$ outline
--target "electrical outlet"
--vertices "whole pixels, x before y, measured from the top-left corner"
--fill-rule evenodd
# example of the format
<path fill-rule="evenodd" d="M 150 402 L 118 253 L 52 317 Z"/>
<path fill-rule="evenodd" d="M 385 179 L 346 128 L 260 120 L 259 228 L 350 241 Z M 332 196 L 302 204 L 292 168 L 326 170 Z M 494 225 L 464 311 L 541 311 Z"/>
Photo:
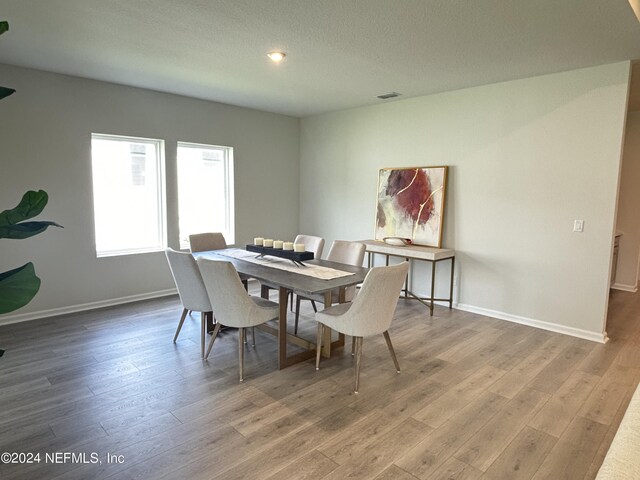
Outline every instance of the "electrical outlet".
<path fill-rule="evenodd" d="M 583 232 L 584 230 L 584 221 L 582 220 L 574 220 L 574 224 L 573 229 L 574 232 Z"/>

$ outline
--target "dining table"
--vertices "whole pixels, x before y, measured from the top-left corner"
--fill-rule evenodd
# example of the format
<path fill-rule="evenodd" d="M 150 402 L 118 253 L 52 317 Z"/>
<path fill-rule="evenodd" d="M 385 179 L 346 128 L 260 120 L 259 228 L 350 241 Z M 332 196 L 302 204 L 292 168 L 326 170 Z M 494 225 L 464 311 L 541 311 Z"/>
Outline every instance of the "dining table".
<path fill-rule="evenodd" d="M 345 303 L 345 288 L 363 283 L 369 268 L 316 259 L 308 260 L 299 264 L 275 257 L 263 256 L 237 248 L 220 249 L 193 253 L 194 258 L 205 258 L 213 260 L 231 262 L 238 272 L 276 289 L 278 293 L 279 314 L 277 328 L 267 323 L 257 327 L 277 337 L 278 343 L 278 365 L 281 369 L 314 357 L 316 353 L 316 342 L 287 331 L 287 299 L 291 292 L 304 296 L 314 296 L 319 294 L 323 296 L 325 308 L 337 303 Z M 332 331 L 326 327 L 321 352 L 324 357 L 330 357 L 332 349 L 344 346 L 345 338 L 343 334 L 338 334 L 337 340 L 332 340 Z M 295 345 L 303 350 L 292 354 L 288 353 L 288 344 Z M 261 297 L 269 298 L 269 289 L 261 287 Z"/>

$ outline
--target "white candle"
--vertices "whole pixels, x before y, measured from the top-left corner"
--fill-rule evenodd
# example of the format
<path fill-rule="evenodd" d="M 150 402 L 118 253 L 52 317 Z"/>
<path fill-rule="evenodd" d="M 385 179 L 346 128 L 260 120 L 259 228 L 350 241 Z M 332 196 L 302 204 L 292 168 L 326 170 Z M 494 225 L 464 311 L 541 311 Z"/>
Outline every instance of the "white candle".
<path fill-rule="evenodd" d="M 264 247 L 273 247 L 273 243 L 274 243 L 273 239 L 266 239 L 266 237 L 263 241 Z"/>
<path fill-rule="evenodd" d="M 275 240 L 273 243 L 273 247 L 276 249 L 282 249 L 283 247 L 283 241 L 279 240 Z"/>
<path fill-rule="evenodd" d="M 293 242 L 289 242 L 285 241 L 284 243 L 283 241 L 283 250 L 285 250 L 292 251 L 294 247 L 292 246 L 294 245 Z"/>
<path fill-rule="evenodd" d="M 299 243 L 295 243 L 293 246 L 295 252 L 304 252 L 305 250 L 305 244 Z"/>
<path fill-rule="evenodd" d="M 255 237 L 254 240 L 254 245 L 258 246 L 262 246 L 264 241 L 264 238 L 262 237 Z"/>

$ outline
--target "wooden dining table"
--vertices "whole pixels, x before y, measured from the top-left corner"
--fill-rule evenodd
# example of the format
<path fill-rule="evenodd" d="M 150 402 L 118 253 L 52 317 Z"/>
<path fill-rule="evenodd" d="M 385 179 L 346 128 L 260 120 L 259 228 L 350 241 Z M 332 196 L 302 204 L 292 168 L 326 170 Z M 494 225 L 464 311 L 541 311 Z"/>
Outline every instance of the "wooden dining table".
<path fill-rule="evenodd" d="M 289 366 L 314 357 L 316 350 L 316 343 L 287 331 L 287 300 L 290 292 L 306 296 L 322 294 L 324 297 L 325 308 L 336 302 L 345 303 L 345 289 L 363 282 L 369 269 L 361 266 L 355 266 L 318 259 L 308 260 L 305 264 L 316 265 L 351 273 L 350 275 L 328 280 L 317 278 L 290 270 L 284 270 L 268 265 L 250 262 L 233 256 L 233 249 L 225 249 L 193 253 L 194 257 L 231 262 L 238 272 L 277 288 L 279 308 L 278 329 L 268 324 L 257 327 L 276 336 L 278 340 L 278 367 L 282 369 Z M 337 340 L 333 341 L 331 329 L 325 328 L 322 350 L 323 357 L 329 357 L 332 349 L 343 346 L 345 339 L 343 334 L 339 334 Z M 286 352 L 288 344 L 293 344 L 304 350 L 290 355 Z M 264 298 L 268 298 L 268 289 L 263 288 L 261 294 Z M 339 293 L 335 299 L 331 292 L 337 289 Z M 298 266 L 300 270 L 306 266 Z"/>

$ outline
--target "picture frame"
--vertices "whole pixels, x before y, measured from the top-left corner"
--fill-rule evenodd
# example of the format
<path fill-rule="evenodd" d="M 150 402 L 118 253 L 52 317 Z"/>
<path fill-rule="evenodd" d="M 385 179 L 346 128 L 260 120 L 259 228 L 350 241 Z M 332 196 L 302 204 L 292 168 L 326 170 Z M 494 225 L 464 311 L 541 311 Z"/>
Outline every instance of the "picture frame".
<path fill-rule="evenodd" d="M 379 170 L 376 209 L 375 240 L 382 240 L 389 237 L 409 239 L 413 244 L 441 248 L 442 240 L 445 206 L 445 200 L 448 166 L 434 166 L 432 167 L 399 167 L 383 168 Z"/>

